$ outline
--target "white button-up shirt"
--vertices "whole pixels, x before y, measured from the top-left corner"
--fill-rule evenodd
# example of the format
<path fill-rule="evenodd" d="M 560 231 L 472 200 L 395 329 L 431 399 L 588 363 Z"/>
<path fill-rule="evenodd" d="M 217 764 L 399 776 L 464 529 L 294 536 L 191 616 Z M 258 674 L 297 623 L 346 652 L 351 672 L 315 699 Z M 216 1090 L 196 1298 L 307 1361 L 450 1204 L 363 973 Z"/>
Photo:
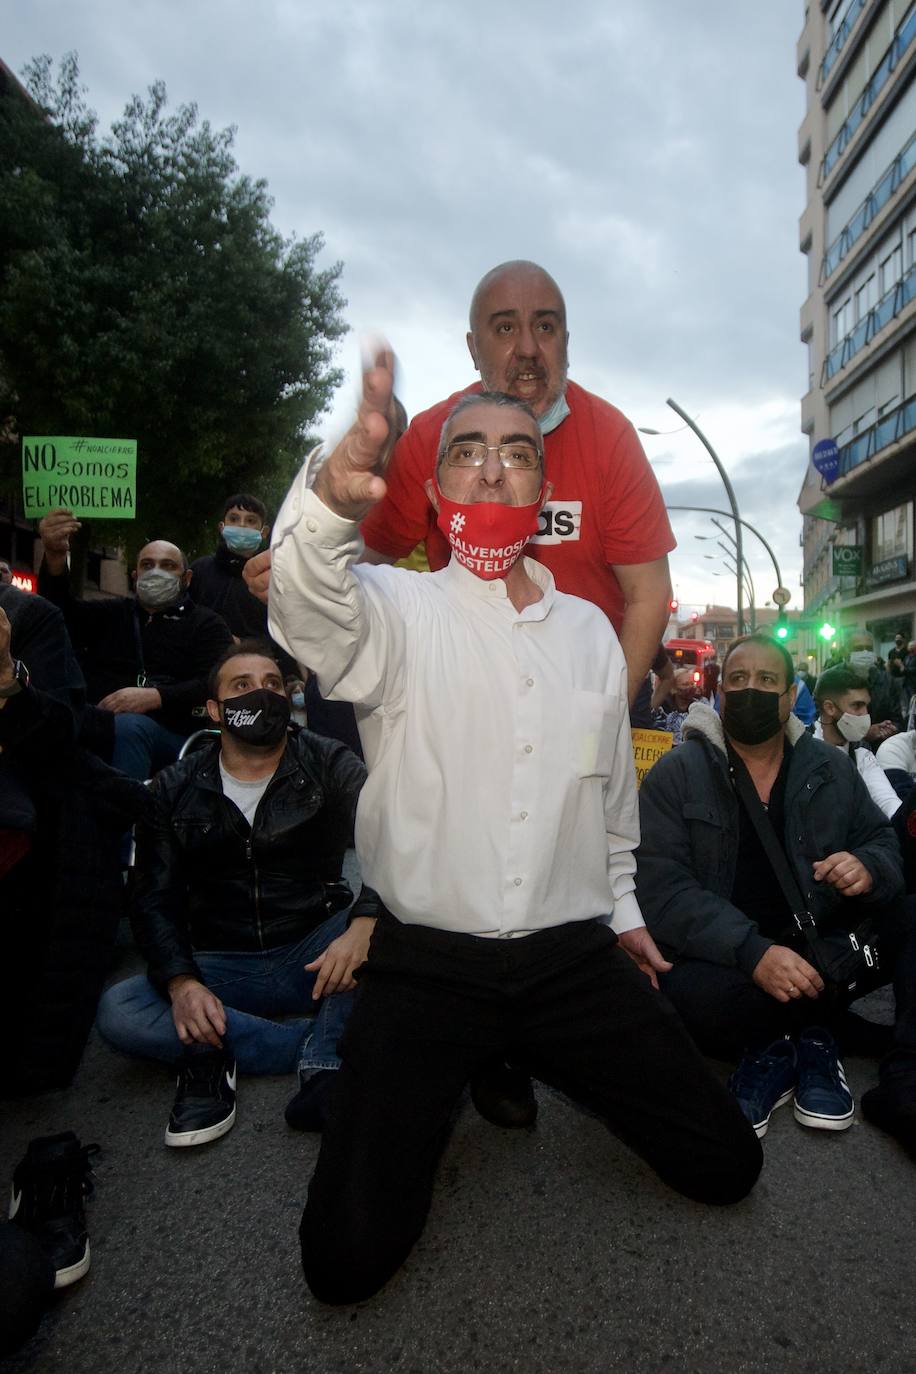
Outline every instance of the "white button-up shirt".
<path fill-rule="evenodd" d="M 356 844 L 363 877 L 401 921 L 489 937 L 512 937 L 575 920 L 601 918 L 619 932 L 643 925 L 634 893 L 635 851 L 639 839 L 637 797 L 627 708 L 625 660 L 616 635 L 603 613 L 589 602 L 557 592 L 550 572 L 530 559 L 525 569 L 544 594 L 538 602 L 516 612 L 502 579 L 483 581 L 453 560 L 442 572 L 420 574 L 387 566 L 353 565 L 363 549 L 357 525 L 332 513 L 307 487 L 304 472 L 297 479 L 275 527 L 270 596 L 270 633 L 316 673 L 323 696 L 354 702 L 369 774 L 357 807 Z"/>

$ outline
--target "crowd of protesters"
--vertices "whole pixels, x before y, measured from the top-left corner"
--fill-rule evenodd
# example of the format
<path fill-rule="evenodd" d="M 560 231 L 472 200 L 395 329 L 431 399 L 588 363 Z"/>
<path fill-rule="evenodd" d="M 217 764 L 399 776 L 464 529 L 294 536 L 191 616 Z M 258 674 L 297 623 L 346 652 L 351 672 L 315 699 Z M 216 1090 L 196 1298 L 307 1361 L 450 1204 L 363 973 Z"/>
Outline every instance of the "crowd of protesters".
<path fill-rule="evenodd" d="M 310 454 L 272 526 L 258 497 L 236 492 L 223 501 L 215 553 L 193 561 L 164 536 L 138 550 L 131 596 L 83 598 L 71 586 L 68 545 L 80 522 L 64 509 L 42 519 L 38 596 L 0 583 L 0 891 L 8 926 L 3 1007 L 6 1090 L 26 1094 L 69 1085 L 93 1024 L 117 1051 L 178 1066 L 178 1086 L 163 1135 L 167 1147 L 197 1147 L 221 1138 L 235 1123 L 239 1072 L 298 1075 L 285 1114 L 290 1128 L 323 1133 L 301 1229 L 303 1268 L 317 1298 L 340 1304 L 373 1294 L 405 1259 L 424 1224 L 450 1117 L 466 1085 L 480 1114 L 503 1128 L 534 1124 L 539 1080 L 598 1111 L 674 1190 L 710 1204 L 737 1203 L 755 1185 L 772 1111 L 788 1100 L 803 1127 L 842 1132 L 855 1117 L 842 1056 L 864 1053 L 881 1059 L 879 1083 L 862 1098 L 862 1112 L 916 1155 L 916 757 L 906 715 L 916 691 L 916 646 L 901 632 L 883 668 L 866 633 L 808 689 L 783 647 L 760 633 L 734 641 L 710 694 L 659 652 L 670 590 L 666 557 L 674 544 L 661 496 L 631 424 L 613 407 L 567 379 L 566 307 L 556 282 L 532 263 L 507 263 L 484 276 L 472 297 L 468 346 L 481 380 L 406 423 L 393 396 L 393 361 L 383 350 L 365 373 L 358 420 L 338 446 Z M 14 1177 L 15 1226 L 0 1227 L 0 1263 L 17 1273 L 20 1316 L 0 1333 L 10 1343 L 29 1326 L 29 1283 L 69 1286 L 90 1268 L 85 1213 L 93 1150 L 65 1129 L 31 1144 Z M 896 1025 L 879 1026 L 852 1007 L 864 983 L 832 972 L 817 939 L 848 930 L 874 958 L 869 987 L 894 983 Z M 636 791 L 630 724 L 656 724 L 675 739 Z M 106 988 L 119 919 L 127 911 L 147 971 Z M 343 856 L 354 843 L 364 885 L 357 895 L 343 882 Z M 423 542 L 430 572 L 390 566 Z M 727 1087 L 705 1057 L 731 1061 Z"/>

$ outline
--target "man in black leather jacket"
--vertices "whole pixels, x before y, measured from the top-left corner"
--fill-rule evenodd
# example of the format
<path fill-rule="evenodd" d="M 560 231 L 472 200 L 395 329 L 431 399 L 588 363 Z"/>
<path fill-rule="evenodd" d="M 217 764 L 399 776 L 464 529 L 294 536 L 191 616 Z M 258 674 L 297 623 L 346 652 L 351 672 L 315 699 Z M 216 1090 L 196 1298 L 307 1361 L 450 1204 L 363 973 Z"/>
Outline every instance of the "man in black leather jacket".
<path fill-rule="evenodd" d="M 207 710 L 220 738 L 158 774 L 152 785 L 157 804 L 154 821 L 139 827 L 133 922 L 138 943 L 148 962 L 148 973 L 109 988 L 98 1009 L 101 1034 L 124 1052 L 180 1063 L 179 1089 L 166 1134 L 167 1145 L 197 1145 L 225 1133 L 234 1122 L 236 1061 L 244 1073 L 283 1073 L 299 1067 L 302 1089 L 286 1119 L 304 1129 L 318 1129 L 337 1059 L 336 1044 L 352 1003 L 355 971 L 364 960 L 374 923 L 370 899 L 347 924 L 345 909 L 353 896 L 340 878 L 366 768 L 346 747 L 303 730 L 289 731 L 289 705 L 280 668 L 266 643 L 248 640 L 228 648 L 211 673 Z"/>

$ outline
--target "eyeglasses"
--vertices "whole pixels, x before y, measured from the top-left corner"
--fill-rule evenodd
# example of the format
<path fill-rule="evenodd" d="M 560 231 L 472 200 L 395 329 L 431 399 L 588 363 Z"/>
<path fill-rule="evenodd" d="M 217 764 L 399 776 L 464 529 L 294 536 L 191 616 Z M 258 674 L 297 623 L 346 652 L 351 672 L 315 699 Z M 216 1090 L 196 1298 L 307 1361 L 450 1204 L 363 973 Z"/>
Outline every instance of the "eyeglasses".
<path fill-rule="evenodd" d="M 539 466 L 543 455 L 535 444 L 522 441 L 495 445 L 487 445 L 481 442 L 457 440 L 446 446 L 445 461 L 447 465 L 462 468 L 474 468 L 483 466 L 489 452 L 497 452 L 500 463 L 504 469 L 519 470 L 532 470 Z"/>

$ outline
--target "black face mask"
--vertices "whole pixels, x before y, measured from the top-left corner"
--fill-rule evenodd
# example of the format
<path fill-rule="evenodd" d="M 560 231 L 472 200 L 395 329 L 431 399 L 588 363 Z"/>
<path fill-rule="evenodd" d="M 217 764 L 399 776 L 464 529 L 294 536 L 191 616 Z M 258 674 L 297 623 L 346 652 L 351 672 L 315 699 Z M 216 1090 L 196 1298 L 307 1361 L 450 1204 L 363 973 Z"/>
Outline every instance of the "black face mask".
<path fill-rule="evenodd" d="M 779 705 L 782 694 L 753 688 L 726 691 L 722 695 L 722 720 L 725 733 L 738 742 L 748 745 L 755 745 L 770 739 L 780 730 Z"/>
<path fill-rule="evenodd" d="M 222 700 L 223 721 L 226 731 L 245 744 L 266 747 L 274 747 L 283 737 L 290 722 L 290 706 L 287 697 L 267 689 L 256 689 L 239 696 Z"/>

